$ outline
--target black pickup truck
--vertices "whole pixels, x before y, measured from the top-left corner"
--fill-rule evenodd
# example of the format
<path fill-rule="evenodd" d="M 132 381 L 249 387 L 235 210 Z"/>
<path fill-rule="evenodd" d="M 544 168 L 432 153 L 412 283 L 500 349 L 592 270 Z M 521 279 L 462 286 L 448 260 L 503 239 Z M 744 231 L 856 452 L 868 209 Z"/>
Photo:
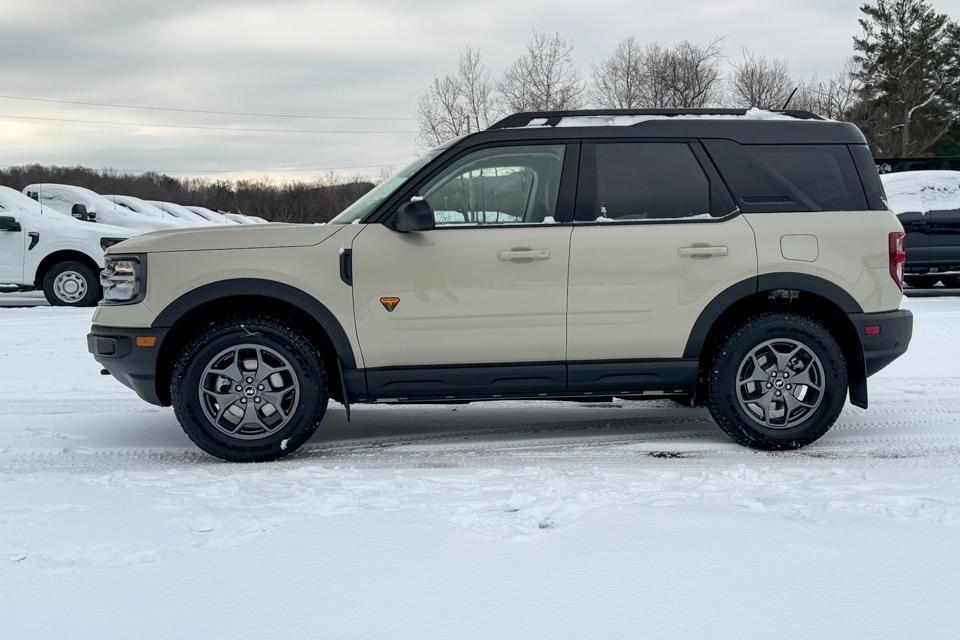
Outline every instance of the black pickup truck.
<path fill-rule="evenodd" d="M 939 281 L 949 288 L 960 288 L 960 171 L 912 171 L 887 174 L 882 177 L 890 208 L 897 214 L 906 232 L 906 247 L 905 282 L 910 286 L 920 288 L 934 287 Z"/>

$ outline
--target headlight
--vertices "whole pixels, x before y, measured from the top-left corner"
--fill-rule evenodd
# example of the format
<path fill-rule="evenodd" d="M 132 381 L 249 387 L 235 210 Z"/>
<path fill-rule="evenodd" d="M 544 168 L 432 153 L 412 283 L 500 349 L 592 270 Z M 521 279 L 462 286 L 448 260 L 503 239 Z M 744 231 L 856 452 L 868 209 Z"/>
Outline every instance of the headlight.
<path fill-rule="evenodd" d="M 103 299 L 105 304 L 130 304 L 141 301 L 145 295 L 145 256 L 107 256 L 106 264 L 101 274 L 101 284 L 103 291 Z"/>
<path fill-rule="evenodd" d="M 110 247 L 126 240 L 128 238 L 119 238 L 103 237 L 100 241 L 100 245 L 102 250 L 106 251 Z"/>

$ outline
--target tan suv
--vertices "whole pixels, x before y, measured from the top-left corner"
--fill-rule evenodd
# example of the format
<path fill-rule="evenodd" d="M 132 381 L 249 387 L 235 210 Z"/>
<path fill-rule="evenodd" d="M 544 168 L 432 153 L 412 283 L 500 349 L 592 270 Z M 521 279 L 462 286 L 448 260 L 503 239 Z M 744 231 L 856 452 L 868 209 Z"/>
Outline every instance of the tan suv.
<path fill-rule="evenodd" d="M 763 449 L 791 449 L 811 443 L 831 428 L 848 396 L 854 405 L 867 407 L 867 378 L 907 350 L 913 318 L 901 305 L 903 228 L 885 204 L 883 189 L 863 136 L 854 125 L 817 119 L 808 113 L 723 110 L 522 113 L 434 150 L 373 189 L 327 225 L 238 226 L 163 232 L 142 236 L 111 247 L 102 280 L 105 299 L 96 313 L 88 347 L 105 369 L 151 404 L 172 405 L 186 433 L 203 450 L 230 461 L 267 461 L 295 451 L 316 431 L 331 398 L 350 404 L 448 402 L 512 399 L 673 398 L 707 406 L 721 428 L 739 443 Z"/>

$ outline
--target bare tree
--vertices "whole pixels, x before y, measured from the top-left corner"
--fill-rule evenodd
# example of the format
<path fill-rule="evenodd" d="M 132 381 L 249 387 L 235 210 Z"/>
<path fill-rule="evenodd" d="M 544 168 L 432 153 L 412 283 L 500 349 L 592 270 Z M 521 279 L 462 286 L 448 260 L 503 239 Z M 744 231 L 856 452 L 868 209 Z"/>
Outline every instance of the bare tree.
<path fill-rule="evenodd" d="M 525 53 L 508 68 L 499 86 L 499 91 L 505 107 L 512 112 L 575 109 L 581 105 L 584 88 L 580 75 L 572 60 L 573 44 L 556 33 L 546 34 L 535 31 Z"/>
<path fill-rule="evenodd" d="M 859 82 L 853 74 L 854 66 L 852 60 L 848 60 L 846 64 L 832 77 L 823 81 L 814 76 L 809 79 L 795 83 L 797 90 L 789 105 L 790 109 L 799 109 L 809 111 L 817 115 L 834 120 L 843 121 L 847 120 L 851 117 L 853 109 L 857 101 L 857 94 L 859 90 Z"/>
<path fill-rule="evenodd" d="M 797 84 L 790 76 L 787 61 L 778 59 L 770 60 L 764 56 L 743 48 L 742 53 L 742 61 L 732 64 L 732 72 L 730 76 L 728 89 L 731 100 L 736 106 L 755 107 L 762 109 L 781 109 Z"/>
<path fill-rule="evenodd" d="M 470 121 L 468 126 L 472 131 L 481 130 L 487 128 L 497 116 L 494 106 L 493 97 L 493 84 L 489 71 L 483 62 L 479 51 L 468 45 L 460 54 L 458 62 L 458 75 L 462 100 L 464 108 Z"/>
<path fill-rule="evenodd" d="M 667 106 L 681 108 L 702 108 L 719 102 L 722 95 L 720 64 L 722 53 L 720 46 L 721 39 L 716 39 L 704 46 L 698 45 L 685 41 L 679 44 L 665 56 L 657 71 L 661 76 L 667 87 Z"/>
<path fill-rule="evenodd" d="M 621 109 L 640 108 L 645 107 L 647 76 L 645 63 L 647 56 L 632 36 L 621 40 L 612 53 L 598 64 L 593 65 L 591 95 L 592 101 L 601 108 Z"/>
<path fill-rule="evenodd" d="M 492 99 L 493 87 L 489 72 L 483 62 L 479 51 L 468 46 L 460 53 L 456 75 L 436 76 L 418 100 L 415 115 L 419 131 L 419 143 L 425 147 L 434 147 L 451 138 L 486 128 L 496 116 Z"/>

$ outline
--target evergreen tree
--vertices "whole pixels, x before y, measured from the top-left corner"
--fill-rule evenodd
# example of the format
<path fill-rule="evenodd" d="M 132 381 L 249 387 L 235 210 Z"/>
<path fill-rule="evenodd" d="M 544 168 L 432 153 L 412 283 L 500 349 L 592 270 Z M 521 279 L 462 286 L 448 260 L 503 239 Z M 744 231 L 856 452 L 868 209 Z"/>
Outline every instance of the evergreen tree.
<path fill-rule="evenodd" d="M 864 32 L 854 40 L 856 70 L 853 75 L 861 82 L 860 103 L 855 109 L 854 118 L 865 132 L 876 155 L 916 156 L 927 151 L 949 131 L 960 111 L 960 28 L 947 15 L 937 13 L 926 0 L 875 0 L 875 4 L 863 4 L 859 22 Z"/>

